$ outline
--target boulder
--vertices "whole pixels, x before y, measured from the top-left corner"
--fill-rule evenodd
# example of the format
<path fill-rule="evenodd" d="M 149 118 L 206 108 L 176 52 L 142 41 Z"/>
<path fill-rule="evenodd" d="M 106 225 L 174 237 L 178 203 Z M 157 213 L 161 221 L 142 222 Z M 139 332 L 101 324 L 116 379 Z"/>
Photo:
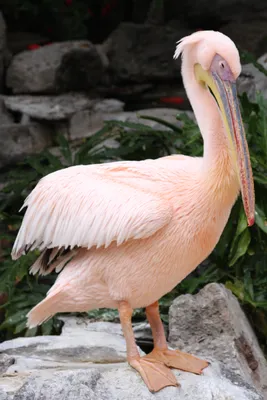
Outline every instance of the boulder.
<path fill-rule="evenodd" d="M 213 283 L 207 286 L 194 296 L 188 294 L 177 298 L 170 307 L 169 316 L 170 329 L 169 334 L 169 341 L 171 345 L 177 347 L 181 350 L 194 353 L 201 357 L 208 355 L 223 363 L 224 368 L 231 374 L 239 375 L 246 382 L 251 385 L 255 385 L 258 389 L 262 391 L 267 399 L 267 365 L 266 360 L 260 348 L 256 337 L 248 321 L 237 300 L 233 294 L 222 285 Z"/>
<path fill-rule="evenodd" d="M 173 60 L 173 56 L 177 40 L 188 34 L 188 30 L 166 25 L 167 26 L 156 26 L 147 24 L 121 23 L 115 31 L 108 37 L 107 53 L 110 63 L 109 69 L 113 79 L 116 84 L 128 83 L 129 82 L 138 83 L 179 81 L 181 76 L 180 73 L 180 61 Z"/>
<path fill-rule="evenodd" d="M 22 114 L 24 114 L 34 119 L 53 121 L 57 121 L 67 119 L 80 110 L 91 108 L 96 101 L 83 94 L 77 93 L 68 93 L 56 96 L 46 96 L 48 95 L 40 96 L 27 95 L 7 96 L 4 97 L 4 102 L 7 109 Z"/>
<path fill-rule="evenodd" d="M 0 126 L 10 124 L 12 124 L 14 121 L 11 114 L 10 114 L 6 108 L 4 101 L 4 97 L 2 96 L 0 96 Z"/>
<path fill-rule="evenodd" d="M 221 400 L 263 400 L 261 396 L 254 391 L 251 387 L 244 382 L 237 381 L 233 376 L 233 383 L 229 378 L 224 377 L 218 364 L 215 362 L 213 367 L 209 367 L 205 373 L 201 376 L 175 371 L 175 374 L 181 385 L 179 388 L 172 387 L 168 387 L 155 394 L 150 393 L 140 377 L 131 367 L 125 365 L 101 366 L 95 366 L 89 369 L 79 369 L 35 371 L 30 374 L 17 376 L 10 374 L 0 380 L 2 386 L 3 397 L 6 392 L 6 397 L 2 398 L 5 400 L 47 400 L 53 399 L 62 400 L 71 400 L 75 399 L 84 400 L 135 400 L 139 399 L 146 400 L 204 400 L 212 399 Z"/>
<path fill-rule="evenodd" d="M 112 99 L 107 99 L 95 102 L 90 109 L 83 110 L 76 113 L 70 118 L 69 127 L 69 136 L 70 140 L 73 140 L 91 136 L 104 126 L 104 121 L 111 119 L 116 119 L 117 115 L 123 113 L 124 103 L 118 100 Z"/>
<path fill-rule="evenodd" d="M 47 45 L 33 51 L 24 51 L 14 56 L 8 69 L 6 83 L 8 87 L 12 89 L 13 93 L 58 93 L 64 91 L 81 91 L 89 89 L 96 86 L 101 80 L 105 69 L 103 58 L 99 53 L 98 48 L 88 41 L 70 41 Z"/>
<path fill-rule="evenodd" d="M 60 366 L 65 368 L 75 364 L 80 366 L 93 363 L 103 363 L 101 364 L 124 362 L 126 361 L 126 350 L 125 341 L 123 336 L 103 331 L 85 331 L 81 334 L 73 333 L 70 335 L 63 334 L 62 336 L 42 336 L 23 338 L 19 338 L 0 344 L 0 352 L 5 355 L 10 356 L 15 360 L 12 365 L 7 368 L 6 372 L 11 373 L 22 372 L 27 370 L 48 368 L 52 368 Z"/>
<path fill-rule="evenodd" d="M 244 316 L 238 303 L 232 294 L 221 285 L 210 284 L 195 296 L 188 295 L 177 298 L 170 309 L 170 332 L 169 341 L 208 360 L 211 364 L 199 375 L 173 370 L 181 386 L 177 388 L 169 387 L 155 394 L 150 393 L 139 375 L 126 362 L 126 345 L 119 323 L 101 322 L 91 322 L 84 317 L 60 316 L 64 323 L 62 334 L 58 336 L 50 336 L 19 338 L 0 344 L 0 400 L 71 400 L 75 399 L 116 400 L 156 399 L 161 400 L 201 400 L 205 399 L 228 400 L 265 400 L 254 386 L 262 382 L 264 365 L 256 339 Z M 254 381 L 244 368 L 244 350 L 237 358 L 235 352 L 229 353 L 233 347 L 233 337 L 239 323 L 244 338 L 236 344 L 238 348 L 247 347 L 250 342 L 252 351 L 249 353 L 245 350 L 249 364 L 258 375 L 258 382 Z M 141 329 L 146 337 L 151 337 L 151 332 L 146 322 L 134 324 L 136 338 Z M 141 355 L 145 354 L 139 349 Z"/>
<path fill-rule="evenodd" d="M 241 94 L 246 92 L 248 96 L 251 101 L 255 101 L 256 96 L 256 92 L 258 92 L 267 100 L 267 76 L 252 64 L 246 64 L 242 66 L 242 71 L 240 76 L 238 80 L 238 92 Z M 267 70 L 267 53 L 260 57 L 257 61 L 260 64 Z"/>
<path fill-rule="evenodd" d="M 52 135 L 50 129 L 38 123 L 30 123 L 25 125 L 19 124 L 9 124 L 0 126 L 0 168 L 10 164 L 24 160 L 25 157 L 41 151 L 45 148 L 52 144 Z"/>
<path fill-rule="evenodd" d="M 181 127 L 182 123 L 176 119 L 176 116 L 183 111 L 170 108 L 156 108 L 133 111 L 121 111 L 113 109 L 114 112 L 109 112 L 107 107 L 107 112 L 94 112 L 90 110 L 85 110 L 73 115 L 73 116 L 70 120 L 69 136 L 71 140 L 79 139 L 79 138 L 91 136 L 104 126 L 105 122 L 110 120 L 143 124 L 155 130 L 167 130 L 171 131 L 171 128 L 165 126 L 156 121 L 142 118 L 142 116 L 148 116 L 154 118 L 158 118 L 170 123 L 177 127 Z M 190 118 L 194 119 L 194 114 L 188 110 L 186 113 Z"/>

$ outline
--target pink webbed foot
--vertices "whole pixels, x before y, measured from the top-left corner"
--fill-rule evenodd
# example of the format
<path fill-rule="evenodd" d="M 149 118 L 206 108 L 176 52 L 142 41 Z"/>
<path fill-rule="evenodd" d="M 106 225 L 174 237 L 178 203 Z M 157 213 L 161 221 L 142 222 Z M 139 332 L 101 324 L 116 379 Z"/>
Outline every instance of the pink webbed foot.
<path fill-rule="evenodd" d="M 171 370 L 167 367 L 160 361 L 157 360 L 157 359 L 146 356 L 141 358 L 129 360 L 129 364 L 138 371 L 148 388 L 152 393 L 156 392 L 168 386 L 176 386 L 176 387 L 180 386 Z"/>
<path fill-rule="evenodd" d="M 193 373 L 197 374 L 201 374 L 202 372 L 209 364 L 207 361 L 198 358 L 190 354 L 182 352 L 178 350 L 160 349 L 154 348 L 152 352 L 148 354 L 145 358 L 153 359 L 161 362 L 168 367 L 170 367 L 184 371 Z"/>

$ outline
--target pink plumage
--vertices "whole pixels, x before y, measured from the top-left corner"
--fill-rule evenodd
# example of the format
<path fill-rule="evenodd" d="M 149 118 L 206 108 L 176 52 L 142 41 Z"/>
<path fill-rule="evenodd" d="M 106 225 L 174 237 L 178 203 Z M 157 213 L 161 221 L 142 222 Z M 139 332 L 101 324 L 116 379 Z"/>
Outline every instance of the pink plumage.
<path fill-rule="evenodd" d="M 103 307 L 119 308 L 122 324 L 127 342 L 128 358 L 131 365 L 138 370 L 151 390 L 158 390 L 164 386 L 176 384 L 172 377 L 158 365 L 153 367 L 154 374 L 161 373 L 161 387 L 148 371 L 148 361 L 139 360 L 133 344 L 133 335 L 127 321 L 133 307 L 147 307 L 148 318 L 155 333 L 156 349 L 164 341 L 158 317 L 151 307 L 162 296 L 171 290 L 211 253 L 220 237 L 240 189 L 236 160 L 218 106 L 208 90 L 196 80 L 193 66 L 200 63 L 204 72 L 209 69 L 212 61 L 216 54 L 222 55 L 236 79 L 240 71 L 240 63 L 237 49 L 231 40 L 218 32 L 205 32 L 201 31 L 183 39 L 177 47 L 176 57 L 183 51 L 182 73 L 185 87 L 199 125 L 204 141 L 204 158 L 196 158 L 177 155 L 138 162 L 125 162 L 73 167 L 58 171 L 43 178 L 25 201 L 26 213 L 12 252 L 13 258 L 17 258 L 30 249 L 38 248 L 43 252 L 32 268 L 32 272 L 44 274 L 56 269 L 60 274 L 44 300 L 29 313 L 28 322 L 31 327 L 38 325 L 58 312 L 83 311 Z M 192 363 L 200 362 L 196 368 L 178 365 L 193 372 L 202 370 L 207 364 L 196 359 Z"/>

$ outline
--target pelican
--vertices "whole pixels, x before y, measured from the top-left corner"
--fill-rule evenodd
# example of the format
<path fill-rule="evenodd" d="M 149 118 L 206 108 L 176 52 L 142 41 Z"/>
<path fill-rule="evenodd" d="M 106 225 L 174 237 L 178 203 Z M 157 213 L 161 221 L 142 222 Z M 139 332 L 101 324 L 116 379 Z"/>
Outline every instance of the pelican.
<path fill-rule="evenodd" d="M 60 274 L 45 298 L 28 313 L 28 326 L 33 327 L 42 323 L 57 313 L 68 312 L 84 312 L 96 308 L 117 308 L 126 343 L 128 363 L 139 373 L 150 391 L 155 392 L 165 387 L 179 385 L 171 369 L 175 368 L 199 374 L 209 363 L 192 355 L 168 348 L 159 312 L 158 300 L 170 291 L 190 273 L 211 253 L 218 241 L 228 220 L 232 208 L 240 192 L 249 226 L 253 225 L 255 204 L 253 179 L 248 148 L 237 97 L 236 82 L 241 70 L 239 54 L 235 44 L 226 36 L 216 31 L 201 31 L 185 37 L 178 42 L 174 57 L 182 56 L 182 73 L 183 81 L 204 141 L 203 157 L 192 157 L 180 155 L 167 156 L 154 160 L 116 162 L 107 164 L 74 166 L 52 173 L 41 179 L 25 201 L 26 212 L 12 251 L 12 258 L 16 259 L 30 250 L 39 249 L 40 255 L 31 268 L 31 273 L 45 275 L 54 270 Z M 153 332 L 154 350 L 141 358 L 136 345 L 131 320 L 133 308 L 144 307 Z"/>

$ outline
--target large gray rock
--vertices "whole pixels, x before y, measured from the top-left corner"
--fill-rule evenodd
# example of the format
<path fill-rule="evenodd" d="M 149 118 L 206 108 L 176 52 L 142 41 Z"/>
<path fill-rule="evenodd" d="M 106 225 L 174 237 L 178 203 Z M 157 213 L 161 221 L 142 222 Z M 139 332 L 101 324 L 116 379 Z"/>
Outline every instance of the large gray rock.
<path fill-rule="evenodd" d="M 62 330 L 61 336 L 68 336 L 75 335 L 73 336 L 85 335 L 89 332 L 105 332 L 114 335 L 124 336 L 122 330 L 120 323 L 109 322 L 99 321 L 95 322 L 91 322 L 89 318 L 82 318 L 70 316 L 59 317 L 64 323 Z M 136 340 L 140 343 L 145 344 L 150 344 L 152 347 L 153 340 L 151 328 L 148 322 L 144 321 L 144 322 L 133 323 L 133 328 Z M 167 334 L 167 327 L 164 325 L 166 336 Z"/>
<path fill-rule="evenodd" d="M 25 114 L 30 117 L 36 119 L 41 119 L 51 121 L 55 121 L 69 118 L 75 113 L 82 110 L 91 108 L 96 101 L 83 94 L 77 93 L 69 93 L 56 96 L 46 96 L 48 95 L 40 96 L 27 95 L 7 96 L 4 97 L 4 101 L 6 108 L 14 112 L 18 112 L 22 114 Z"/>
<path fill-rule="evenodd" d="M 12 124 L 14 121 L 11 114 L 10 114 L 6 108 L 4 101 L 4 97 L 2 96 L 0 96 L 0 126 L 3 125 Z"/>
<path fill-rule="evenodd" d="M 155 394 L 151 394 L 136 371 L 126 364 L 126 346 L 119 324 L 109 323 L 90 323 L 84 318 L 77 318 L 65 316 L 61 318 L 65 323 L 61 337 L 54 336 L 16 339 L 0 344 L 0 400 L 76 400 L 133 400 L 137 399 L 180 400 L 263 400 L 262 396 L 256 391 L 252 383 L 245 378 L 239 370 L 235 370 L 224 362 L 218 362 L 208 354 L 212 352 L 207 345 L 203 351 L 203 355 L 210 363 L 201 376 L 179 371 L 174 372 L 181 386 L 179 388 L 169 387 Z M 198 343 L 195 338 L 196 347 L 191 346 L 192 352 L 197 353 Z M 175 328 L 171 317 L 170 322 L 171 333 Z M 218 320 L 214 317 L 214 323 L 218 324 Z M 190 313 L 190 307 L 186 310 Z"/>
<path fill-rule="evenodd" d="M 179 388 L 169 387 L 155 394 L 150 393 L 137 373 L 127 365 L 123 364 L 111 365 L 95 365 L 91 368 L 71 368 L 67 370 L 50 369 L 33 371 L 29 374 L 23 373 L 14 374 L 8 373 L 0 378 L 0 386 L 4 396 L 5 392 L 7 396 L 4 400 L 48 400 L 52 399 L 63 400 L 135 400 L 139 399 L 146 400 L 156 399 L 161 400 L 213 400 L 264 400 L 259 394 L 245 382 L 232 375 L 225 376 L 225 369 L 214 361 L 213 367 L 208 367 L 202 376 L 195 375 L 178 371 L 174 372 L 181 386 Z"/>
<path fill-rule="evenodd" d="M 242 71 L 240 76 L 238 80 L 238 92 L 241 94 L 245 92 L 247 93 L 248 97 L 251 101 L 255 101 L 256 95 L 257 92 L 261 94 L 263 98 L 267 99 L 267 76 L 252 64 L 246 64 L 242 66 Z M 260 64 L 267 70 L 267 54 L 262 55 L 257 61 Z"/>
<path fill-rule="evenodd" d="M 115 119 L 117 115 L 123 113 L 124 103 L 118 100 L 112 99 L 106 99 L 104 100 L 95 102 L 90 109 L 83 110 L 76 113 L 71 117 L 69 125 L 69 136 L 71 140 L 73 140 L 91 136 L 104 126 L 104 120 Z"/>
<path fill-rule="evenodd" d="M 181 127 L 182 123 L 177 120 L 176 116 L 183 112 L 179 110 L 170 108 L 156 108 L 133 111 L 121 111 L 113 109 L 113 112 L 107 108 L 106 112 L 99 107 L 97 112 L 95 106 L 93 110 L 85 110 L 77 113 L 70 119 L 69 136 L 71 140 L 79 139 L 79 138 L 91 136 L 99 130 L 103 128 L 106 121 L 110 121 L 111 120 L 145 125 L 155 130 L 167 130 L 171 131 L 171 128 L 165 126 L 154 120 L 141 118 L 144 116 L 161 119 L 172 124 L 177 127 Z M 186 113 L 190 118 L 194 119 L 194 114 L 187 110 Z"/>
<path fill-rule="evenodd" d="M 254 385 L 265 394 L 267 400 L 267 364 L 256 337 L 249 323 L 236 298 L 222 285 L 213 283 L 208 285 L 195 296 L 189 295 L 180 296 L 175 300 L 170 308 L 169 317 L 170 328 L 169 337 L 170 344 L 186 352 L 191 352 L 203 357 L 207 354 L 211 357 L 222 362 L 226 369 L 230 372 L 240 375 L 249 384 Z"/>
<path fill-rule="evenodd" d="M 190 32 L 188 30 L 176 28 L 169 26 L 156 26 L 147 24 L 142 25 L 131 23 L 121 23 L 117 29 L 111 34 L 108 40 L 107 50 L 107 54 L 110 61 L 110 70 L 115 83 L 132 82 L 144 82 L 157 81 L 164 82 L 168 81 L 179 80 L 180 74 L 180 61 L 173 60 L 173 55 L 176 41 Z"/>
<path fill-rule="evenodd" d="M 82 91 L 96 86 L 102 78 L 104 71 L 103 59 L 96 46 L 87 41 L 72 41 L 68 42 L 56 43 L 45 46 L 33 51 L 25 51 L 14 56 L 7 72 L 7 78 L 6 83 L 8 87 L 12 89 L 14 93 L 56 93 L 64 91 Z"/>
<path fill-rule="evenodd" d="M 19 338 L 0 344 L 0 353 L 10 356 L 15 360 L 12 366 L 9 366 L 6 372 L 11 373 L 15 371 L 24 371 L 28 369 L 40 368 L 58 366 L 64 367 L 75 364 L 79 365 L 95 363 L 114 363 L 126 361 L 126 350 L 125 341 L 123 336 L 101 331 L 88 331 L 81 334 L 76 334 L 57 336 L 41 336 L 25 338 Z"/>
<path fill-rule="evenodd" d="M 38 123 L 31 123 L 26 125 L 18 124 L 12 124 L 0 126 L 0 168 L 7 165 L 24 160 L 25 157 L 41 151 L 45 148 L 52 144 L 51 130 Z"/>

